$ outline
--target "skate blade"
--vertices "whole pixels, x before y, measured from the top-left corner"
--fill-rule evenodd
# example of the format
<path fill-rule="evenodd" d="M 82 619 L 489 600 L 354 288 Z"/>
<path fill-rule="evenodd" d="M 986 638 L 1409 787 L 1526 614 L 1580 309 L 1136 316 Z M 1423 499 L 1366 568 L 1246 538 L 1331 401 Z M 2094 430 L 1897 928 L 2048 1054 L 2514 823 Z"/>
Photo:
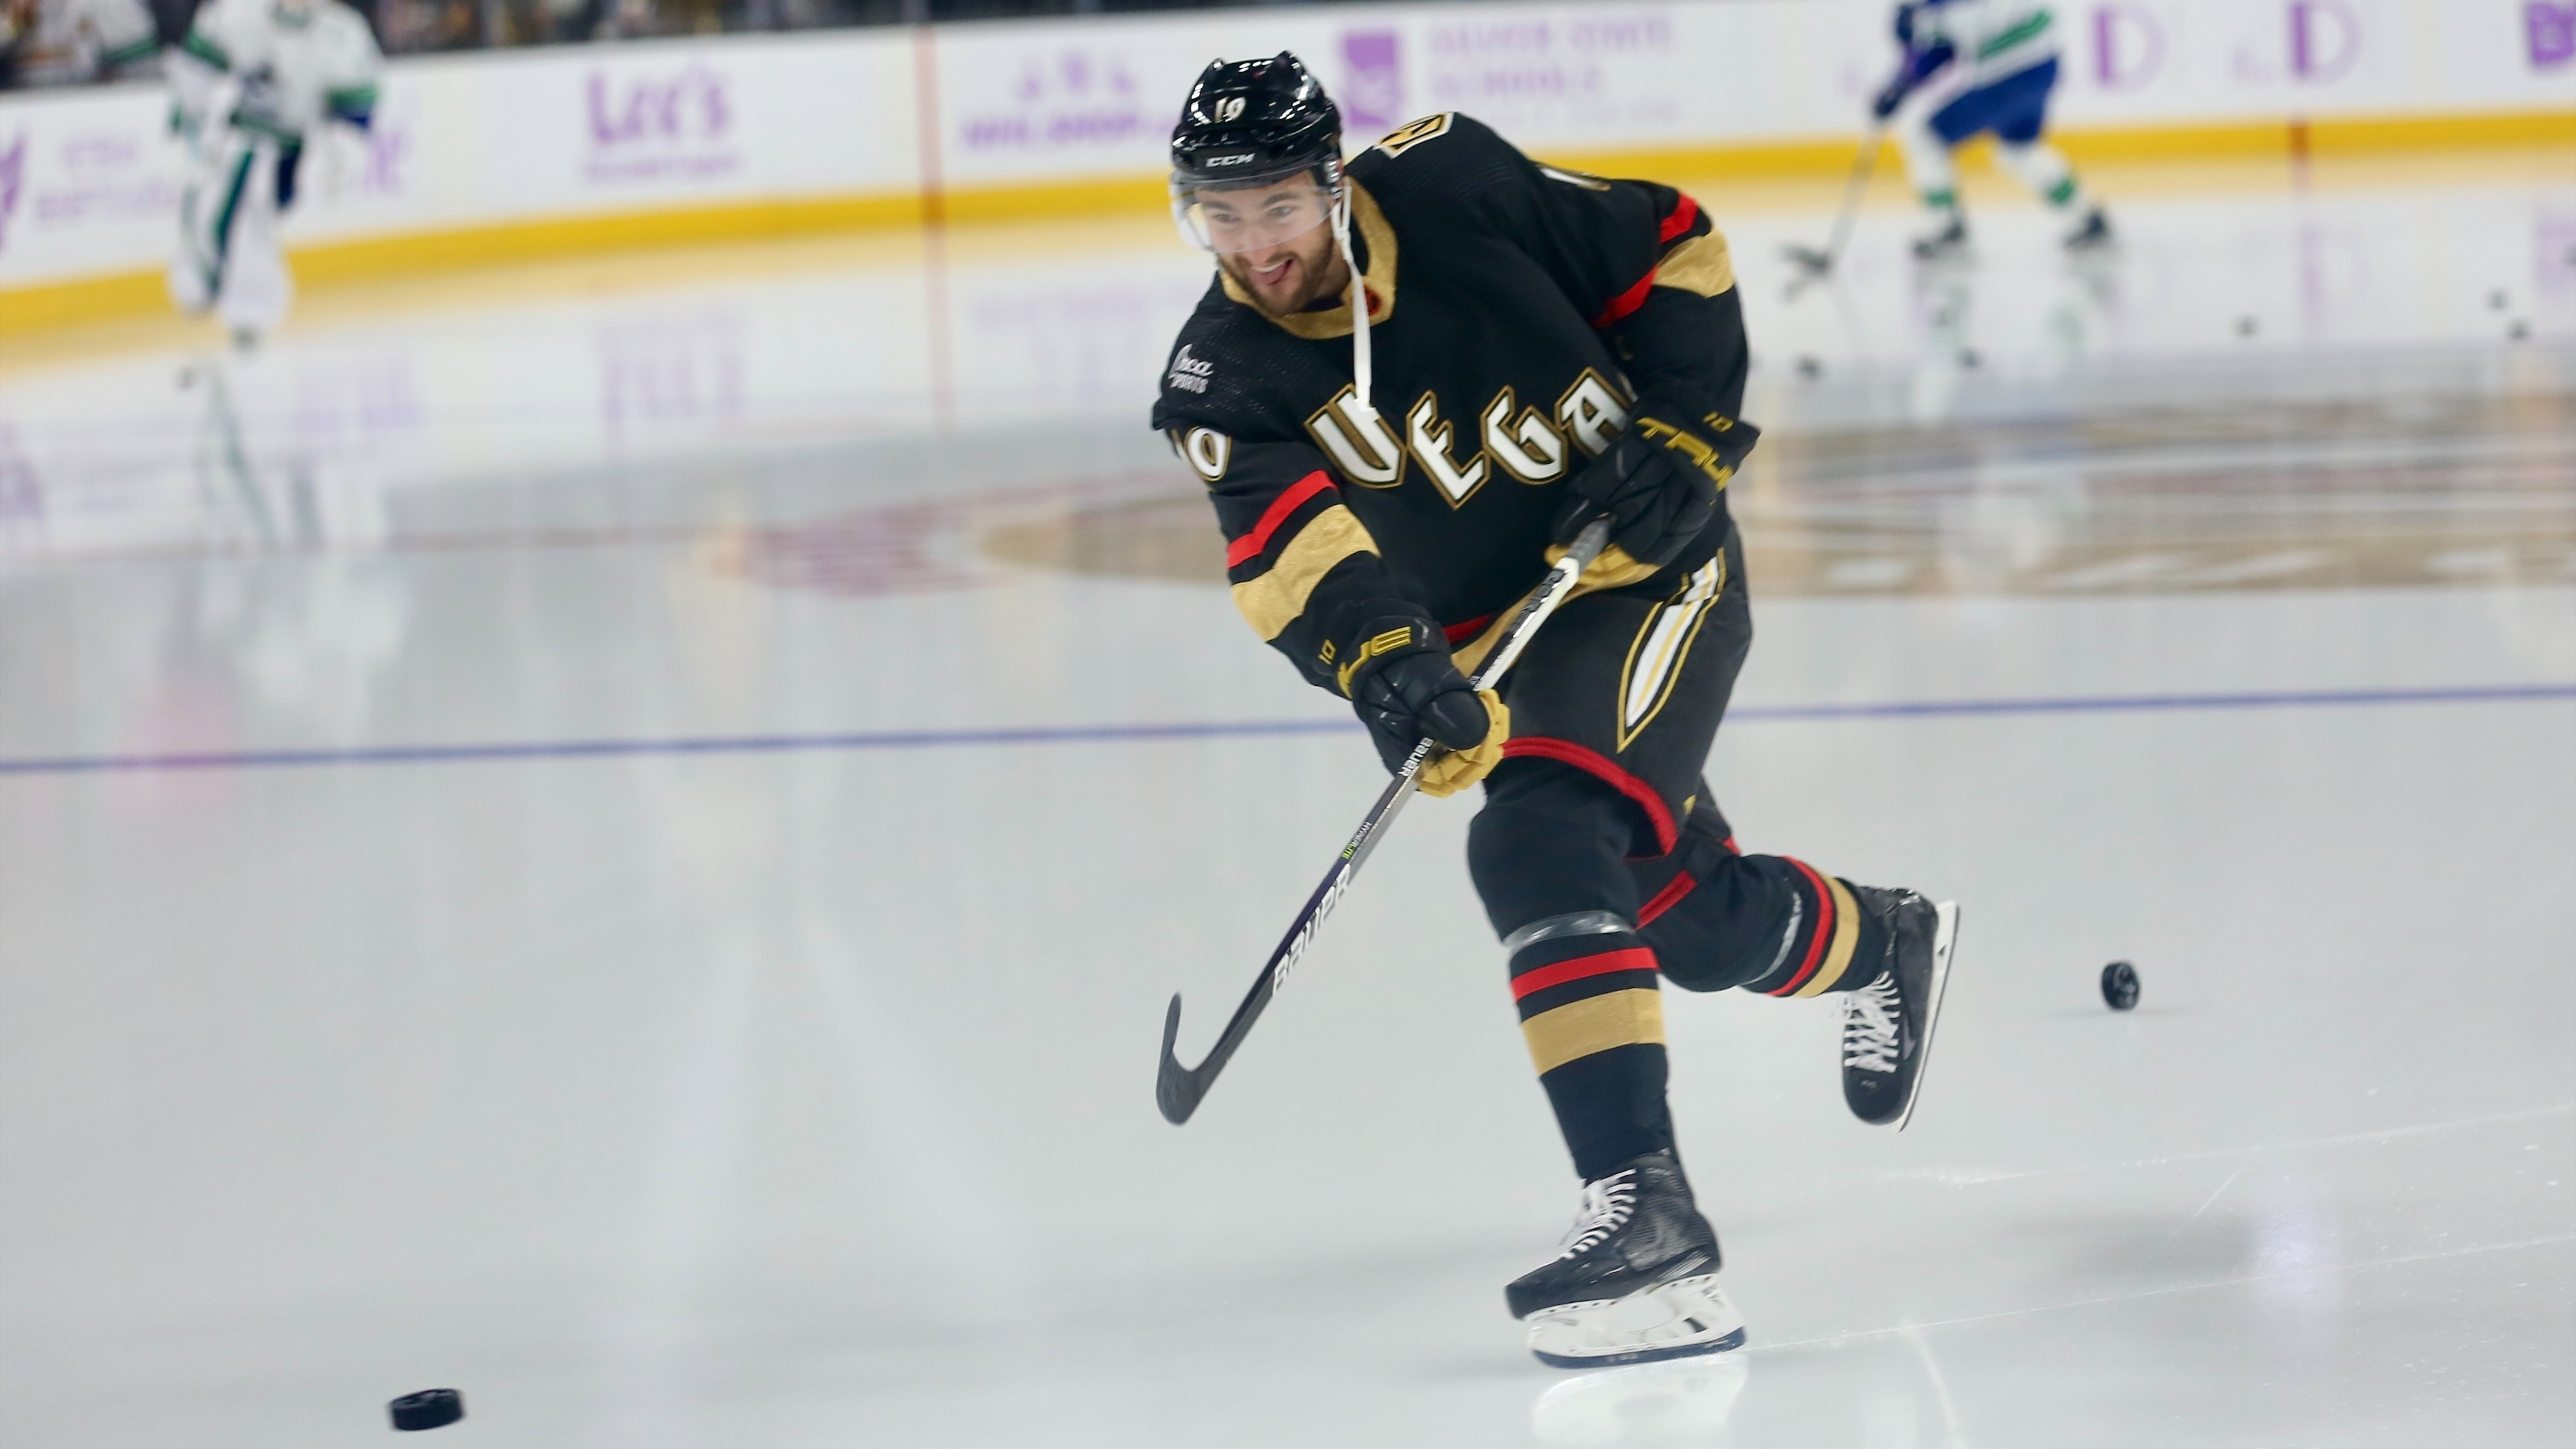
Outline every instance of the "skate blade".
<path fill-rule="evenodd" d="M 1961 913 L 1957 902 L 1943 902 L 1936 905 L 1936 924 L 1929 992 L 1916 1069 L 1907 1100 L 1892 1125 L 1895 1131 L 1903 1131 L 1910 1121 L 1922 1093 L 1946 989 L 1947 980 L 1960 926 Z"/>
<path fill-rule="evenodd" d="M 1703 1274 L 1644 1289 L 1620 1299 L 1565 1305 L 1528 1316 L 1533 1357 L 1552 1367 L 1572 1369 L 1603 1368 L 1724 1352 L 1741 1347 L 1747 1339 L 1743 1319 L 1716 1283 L 1716 1274 Z"/>

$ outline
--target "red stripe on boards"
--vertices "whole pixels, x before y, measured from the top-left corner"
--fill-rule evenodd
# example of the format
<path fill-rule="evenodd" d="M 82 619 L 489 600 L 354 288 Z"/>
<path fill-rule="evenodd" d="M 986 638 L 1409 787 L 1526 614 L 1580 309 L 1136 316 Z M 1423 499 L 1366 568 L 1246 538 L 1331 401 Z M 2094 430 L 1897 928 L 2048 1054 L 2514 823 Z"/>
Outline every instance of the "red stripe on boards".
<path fill-rule="evenodd" d="M 1651 786 L 1596 752 L 1573 742 L 1547 736 L 1516 737 L 1505 742 L 1503 753 L 1506 758 L 1529 756 L 1550 759 L 1579 768 L 1603 780 L 1635 803 L 1645 812 L 1656 835 L 1658 856 L 1671 853 L 1677 841 L 1677 832 L 1668 806 Z"/>
<path fill-rule="evenodd" d="M 1699 209 L 1694 199 L 1686 194 L 1679 194 L 1676 209 L 1659 226 L 1659 243 L 1669 243 L 1689 230 L 1697 218 Z"/>
<path fill-rule="evenodd" d="M 1636 947 L 1558 962 L 1512 978 L 1511 985 L 1515 1001 L 1523 1000 L 1541 990 L 1594 976 L 1627 971 L 1654 971 L 1658 967 L 1653 952 L 1648 948 Z"/>
<path fill-rule="evenodd" d="M 1306 476 L 1272 502 L 1251 531 L 1230 543 L 1227 553 L 1228 568 L 1237 567 L 1261 554 L 1276 532 L 1296 509 L 1319 493 L 1331 489 L 1333 485 L 1325 472 L 1318 470 Z"/>
<path fill-rule="evenodd" d="M 1811 887 L 1817 903 L 1816 919 L 1811 930 L 1810 944 L 1800 966 L 1787 983 L 1767 993 L 1779 997 L 1792 995 L 1812 978 L 1819 965 L 1827 942 L 1831 939 L 1835 910 L 1832 893 L 1815 871 L 1804 862 L 1786 856 L 1782 858 L 1804 875 Z"/>

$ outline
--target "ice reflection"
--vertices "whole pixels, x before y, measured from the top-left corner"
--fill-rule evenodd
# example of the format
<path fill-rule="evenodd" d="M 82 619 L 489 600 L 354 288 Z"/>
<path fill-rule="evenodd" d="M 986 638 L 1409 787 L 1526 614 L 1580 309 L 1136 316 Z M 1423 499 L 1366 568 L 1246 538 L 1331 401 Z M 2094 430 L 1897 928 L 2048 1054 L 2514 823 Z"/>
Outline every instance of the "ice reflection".
<path fill-rule="evenodd" d="M 1531 1409 L 1532 1436 L 1552 1449 L 1591 1449 L 1595 1446 L 1619 1446 L 1624 1449 L 1687 1445 L 1702 1449 L 1723 1443 L 1729 1416 L 1749 1380 L 1750 1362 L 1740 1354 L 1722 1354 L 1590 1373 L 1556 1383 L 1538 1396 Z"/>

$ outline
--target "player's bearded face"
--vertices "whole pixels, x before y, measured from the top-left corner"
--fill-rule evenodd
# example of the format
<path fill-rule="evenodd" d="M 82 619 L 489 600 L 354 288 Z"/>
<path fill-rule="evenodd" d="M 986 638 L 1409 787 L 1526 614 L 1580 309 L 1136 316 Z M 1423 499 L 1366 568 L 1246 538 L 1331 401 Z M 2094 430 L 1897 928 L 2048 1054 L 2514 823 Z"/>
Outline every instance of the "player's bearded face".
<path fill-rule="evenodd" d="M 1310 179 L 1302 177 L 1262 186 L 1199 192 L 1192 202 L 1190 221 L 1230 275 L 1272 313 L 1295 312 L 1345 289 L 1349 275 L 1339 256 L 1330 224 L 1332 197 Z"/>

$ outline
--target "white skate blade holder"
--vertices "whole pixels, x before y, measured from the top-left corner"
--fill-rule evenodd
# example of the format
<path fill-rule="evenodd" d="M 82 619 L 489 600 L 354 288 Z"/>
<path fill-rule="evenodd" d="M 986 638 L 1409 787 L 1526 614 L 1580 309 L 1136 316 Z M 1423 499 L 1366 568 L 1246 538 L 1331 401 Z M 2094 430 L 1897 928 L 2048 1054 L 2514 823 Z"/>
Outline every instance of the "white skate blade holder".
<path fill-rule="evenodd" d="M 1936 907 L 1936 925 L 1933 944 L 1933 959 L 1920 1048 L 1921 1059 L 1904 1107 L 1892 1125 L 1892 1130 L 1904 1131 L 1921 1099 L 1959 930 L 1961 914 L 1957 902 L 1940 902 Z"/>
<path fill-rule="evenodd" d="M 1746 1340 L 1745 1322 L 1718 1285 L 1716 1273 L 1686 1277 L 1635 1292 L 1624 1298 L 1563 1305 L 1527 1317 L 1532 1355 L 1550 1366 L 1573 1369 L 1601 1368 L 1724 1352 L 1741 1347 Z"/>

